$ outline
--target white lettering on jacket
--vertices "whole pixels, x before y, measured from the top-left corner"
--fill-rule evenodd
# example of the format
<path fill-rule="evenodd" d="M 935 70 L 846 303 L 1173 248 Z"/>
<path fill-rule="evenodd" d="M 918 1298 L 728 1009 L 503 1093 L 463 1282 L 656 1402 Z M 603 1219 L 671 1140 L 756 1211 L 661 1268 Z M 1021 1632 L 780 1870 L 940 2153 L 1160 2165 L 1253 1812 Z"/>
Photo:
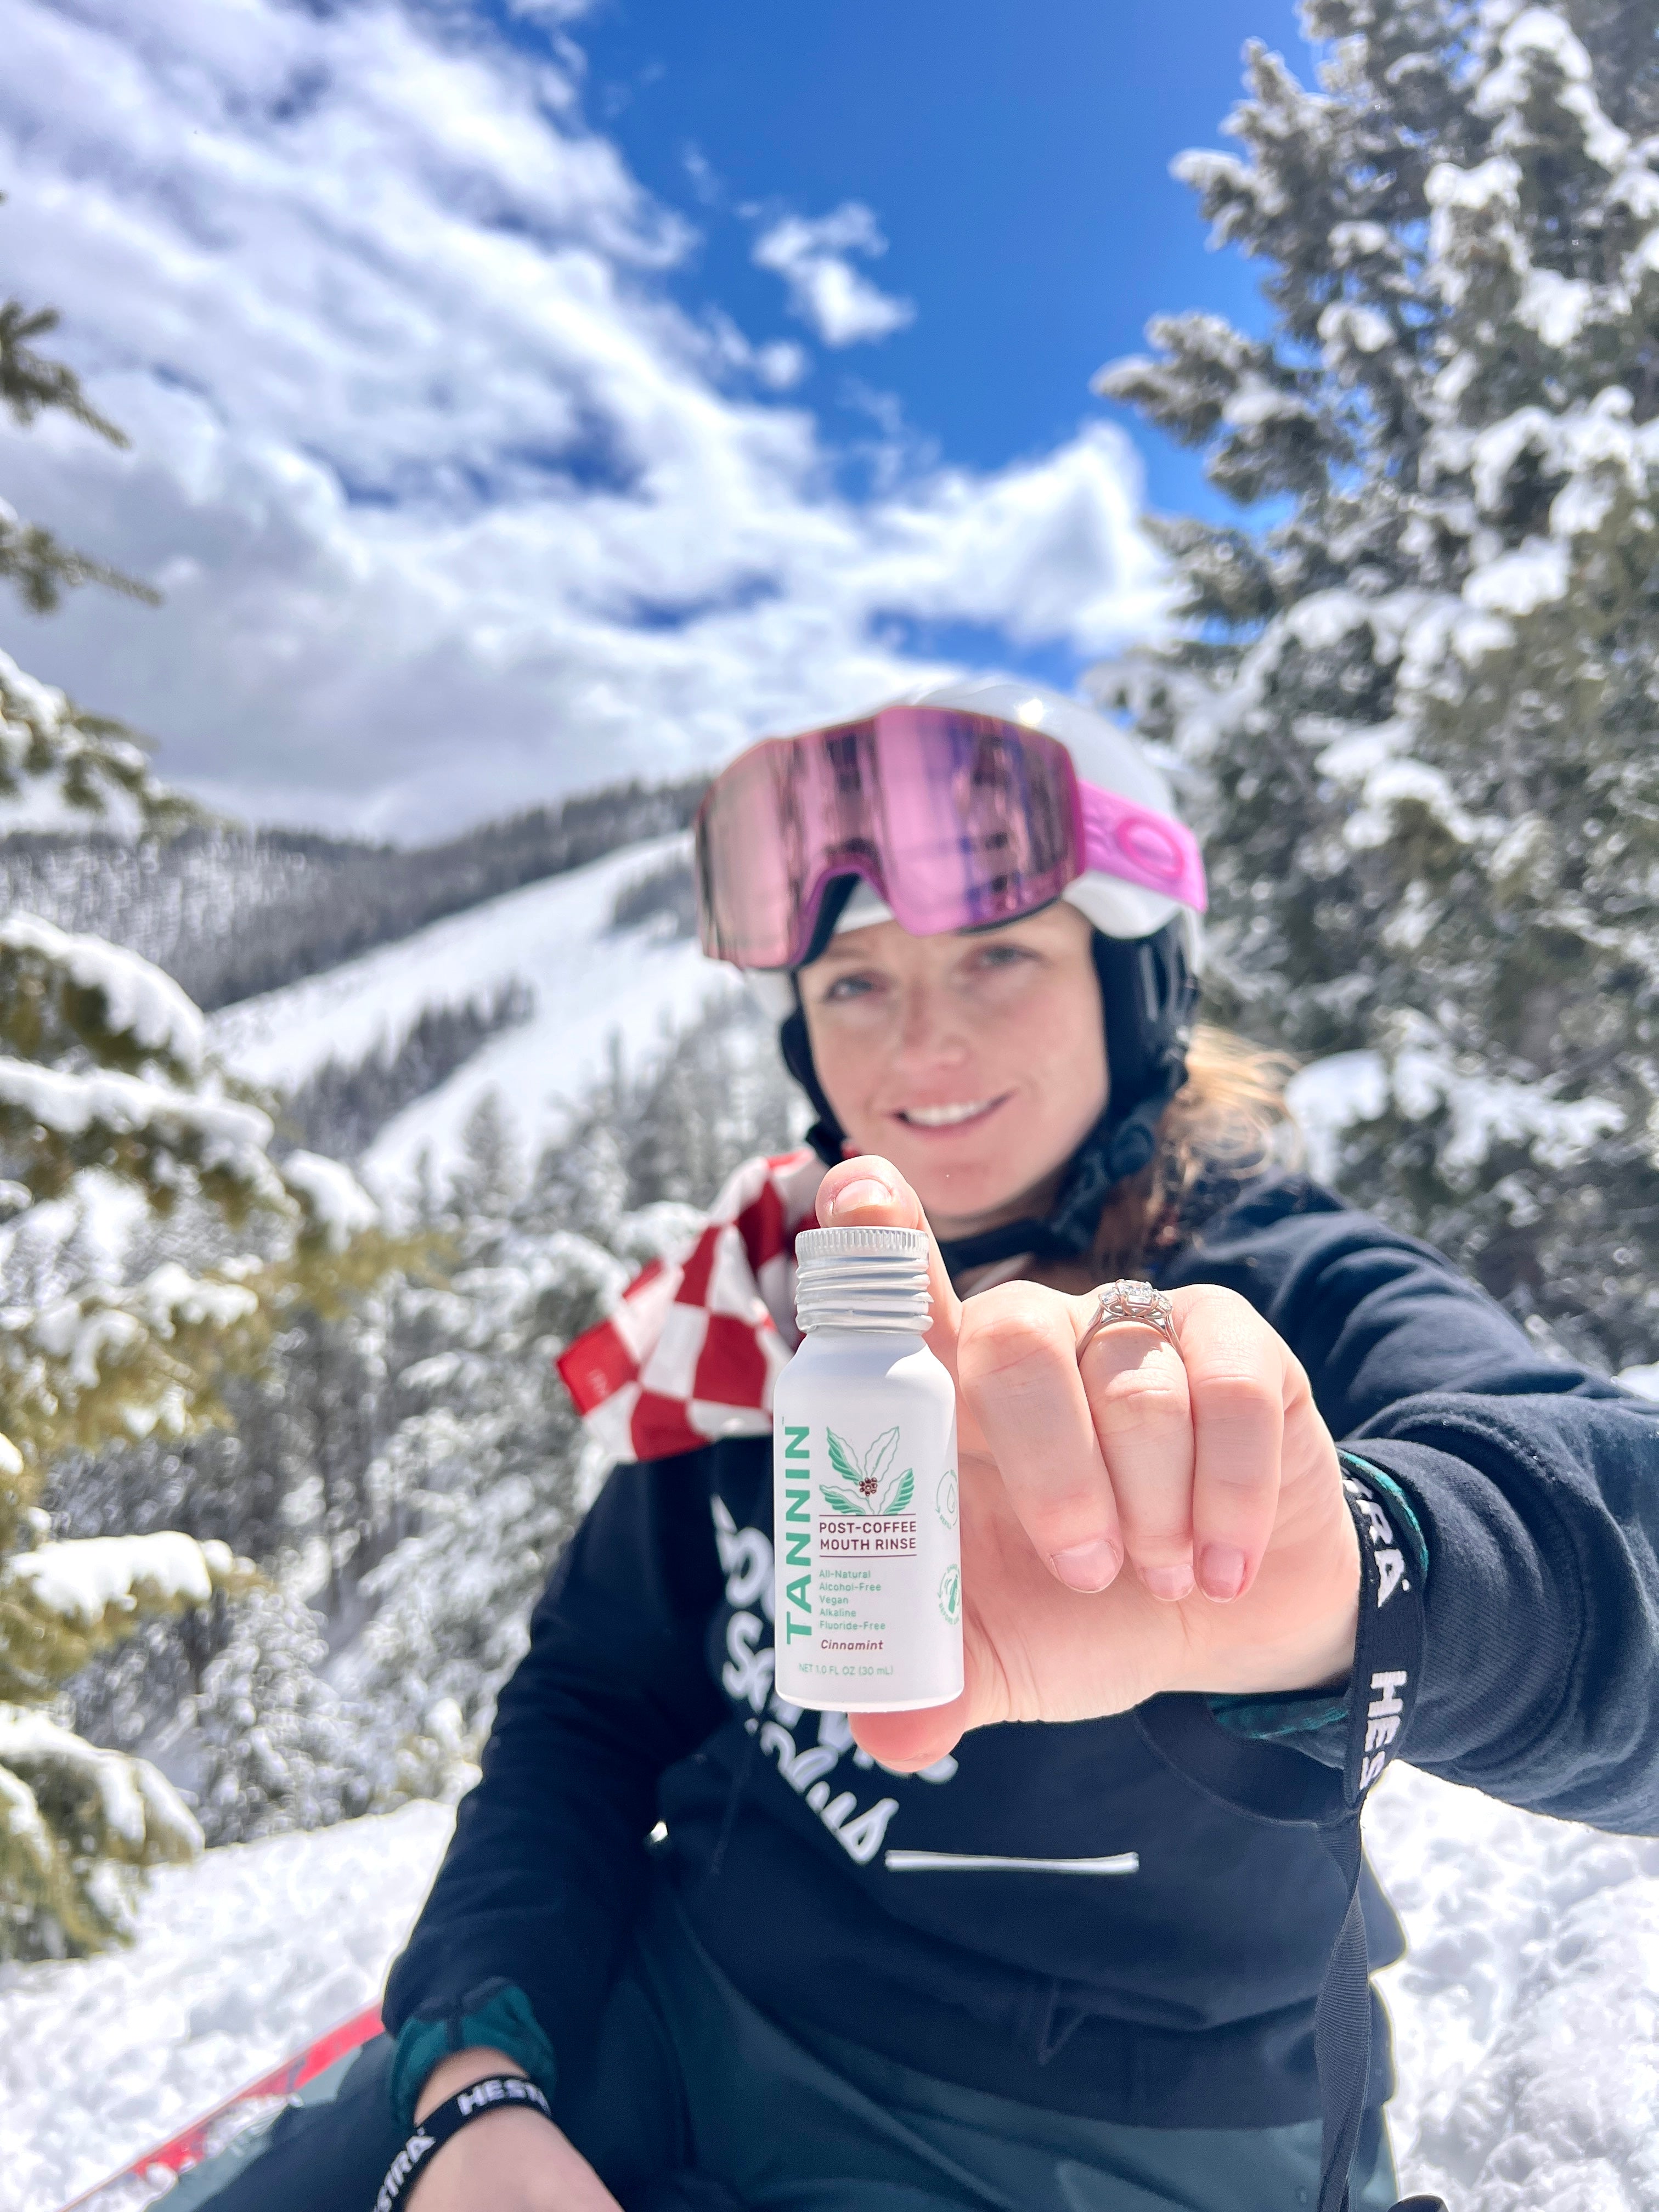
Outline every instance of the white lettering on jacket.
<path fill-rule="evenodd" d="M 848 1753 L 854 1767 L 867 1773 L 875 1765 L 870 1754 L 856 1746 L 847 1715 L 828 1711 L 817 1715 L 817 1741 L 811 1745 L 798 1744 L 794 1732 L 804 1717 L 802 1709 L 778 1698 L 773 1688 L 775 1658 L 772 1639 L 773 1547 L 764 1531 L 738 1527 L 723 1499 L 714 1495 L 710 1503 L 718 1554 L 726 1577 L 725 1595 L 733 1610 L 727 1621 L 721 1686 L 733 1703 L 750 1709 L 744 1724 L 764 1756 L 775 1763 L 778 1774 L 815 1814 L 857 1864 L 868 1864 L 881 1852 L 889 1824 L 900 1808 L 897 1799 L 884 1797 L 860 1811 L 855 1790 L 832 1794 L 828 1778 Z M 957 1761 L 948 1754 L 915 1778 L 939 1786 L 957 1772 Z M 759 1600 L 766 1619 L 750 1609 Z"/>

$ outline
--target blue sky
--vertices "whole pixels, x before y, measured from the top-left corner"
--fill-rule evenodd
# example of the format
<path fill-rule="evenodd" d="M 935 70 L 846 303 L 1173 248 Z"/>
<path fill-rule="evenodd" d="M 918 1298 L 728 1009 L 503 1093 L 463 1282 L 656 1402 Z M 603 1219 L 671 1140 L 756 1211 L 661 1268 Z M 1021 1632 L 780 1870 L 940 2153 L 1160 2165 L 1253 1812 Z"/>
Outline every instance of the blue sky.
<path fill-rule="evenodd" d="M 1085 410 L 1119 416 L 1136 436 L 1156 506 L 1215 508 L 1196 459 L 1136 429 L 1130 416 L 1090 401 L 1088 381 L 1104 360 L 1139 349 L 1149 313 L 1203 304 L 1253 327 L 1263 319 L 1255 271 L 1237 256 L 1208 252 L 1190 192 L 1168 174 L 1171 156 L 1188 145 L 1219 143 L 1218 125 L 1239 94 L 1243 46 L 1258 36 L 1310 76 L 1313 65 L 1290 0 L 817 0 L 810 8 L 729 0 L 706 9 L 669 0 L 605 0 L 580 22 L 588 109 L 653 193 L 684 208 L 703 237 L 679 281 L 688 299 L 707 288 L 757 337 L 799 336 L 771 278 L 750 262 L 755 209 L 823 210 L 854 199 L 872 208 L 889 246 L 867 269 L 883 289 L 915 302 L 915 319 L 879 345 L 822 359 L 804 394 L 848 445 L 869 433 L 858 389 L 896 395 L 913 428 L 952 459 L 989 469 L 1064 441 Z"/>
<path fill-rule="evenodd" d="M 850 710 L 961 664 L 1012 665 L 1062 679 L 1158 622 L 1163 580 L 1137 520 L 1142 504 L 1214 509 L 1195 466 L 1091 397 L 1088 379 L 1159 310 L 1200 305 L 1259 324 L 1253 271 L 1206 248 L 1189 194 L 1167 172 L 1182 147 L 1216 143 L 1252 33 L 1309 69 L 1288 0 L 1171 0 L 1162 7 L 926 0 L 0 0 L 0 290 L 62 307 L 64 347 L 134 443 L 117 455 L 66 423 L 0 432 L 0 494 L 163 587 L 159 613 L 84 594 L 52 622 L 0 616 L 0 644 L 26 666 L 156 733 L 163 772 L 244 816 L 420 836 L 611 778 L 710 764 L 755 734 Z"/>

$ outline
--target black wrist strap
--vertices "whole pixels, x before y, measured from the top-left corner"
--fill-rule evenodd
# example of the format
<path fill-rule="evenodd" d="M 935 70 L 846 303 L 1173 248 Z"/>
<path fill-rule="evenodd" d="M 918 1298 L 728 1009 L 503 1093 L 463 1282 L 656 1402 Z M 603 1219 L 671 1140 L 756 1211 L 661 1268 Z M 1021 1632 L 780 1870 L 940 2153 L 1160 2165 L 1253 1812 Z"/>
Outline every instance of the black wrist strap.
<path fill-rule="evenodd" d="M 1339 1454 L 1344 1491 L 1360 1538 L 1361 1586 L 1344 1783 L 1346 1802 L 1356 1808 L 1384 1770 L 1406 1735 L 1418 1692 L 1424 1650 L 1425 1614 L 1422 1573 L 1405 1531 L 1394 1527 L 1395 1507 L 1358 1455 L 1343 1450 Z"/>
<path fill-rule="evenodd" d="M 1406 1531 L 1396 1528 L 1397 1509 L 1365 1462 L 1344 1450 L 1340 1455 L 1345 1498 L 1358 1534 L 1361 1569 L 1355 1652 L 1349 1683 L 1346 1757 L 1341 1776 L 1300 1752 L 1268 1743 L 1247 1743 L 1218 1724 L 1202 1697 L 1171 1694 L 1154 1698 L 1134 1711 L 1135 1725 L 1150 1748 L 1202 1794 L 1255 1821 L 1314 1829 L 1339 1870 L 1346 1906 L 1316 1997 L 1313 2043 L 1322 2113 L 1321 2179 L 1315 2212 L 1352 2212 L 1350 2175 L 1370 2088 L 1370 1999 L 1366 1941 L 1359 1887 L 1363 1864 L 1360 1819 L 1365 1796 L 1404 1744 L 1422 1672 L 1425 1632 L 1423 1568 Z M 1395 2212 L 1436 2212 L 1439 2199 L 1413 2198 Z"/>
<path fill-rule="evenodd" d="M 1359 1818 L 1364 1797 L 1391 1760 L 1408 1726 L 1421 1673 L 1425 1621 L 1421 1571 L 1362 1461 L 1340 1454 L 1344 1492 L 1360 1540 L 1361 1579 L 1343 1784 L 1344 1811 L 1319 1827 L 1346 1888 L 1346 1908 L 1318 1991 L 1315 2022 L 1315 2056 L 1322 2108 L 1322 2172 L 1316 2212 L 1350 2212 L 1349 2176 L 1364 2112 L 1370 2072 L 1370 1997 L 1368 1954 L 1359 1887 L 1363 1860 Z"/>
<path fill-rule="evenodd" d="M 419 2124 L 392 2161 L 374 2202 L 374 2212 L 390 2212 L 404 2197 L 427 2161 L 460 2130 L 494 2110 L 510 2106 L 528 2106 L 551 2120 L 550 2108 L 544 2094 L 534 2082 L 519 2076 L 486 2075 L 439 2106 Z"/>

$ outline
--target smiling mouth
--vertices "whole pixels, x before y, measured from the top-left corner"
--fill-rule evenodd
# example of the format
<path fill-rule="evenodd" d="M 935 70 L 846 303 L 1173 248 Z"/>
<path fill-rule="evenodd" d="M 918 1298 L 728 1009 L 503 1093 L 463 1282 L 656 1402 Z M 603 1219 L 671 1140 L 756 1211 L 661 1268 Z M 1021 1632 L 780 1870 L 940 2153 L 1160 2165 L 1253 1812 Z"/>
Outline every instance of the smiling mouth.
<path fill-rule="evenodd" d="M 896 1117 L 910 1127 L 927 1131 L 954 1130 L 984 1119 L 1003 1104 L 1009 1093 L 988 1100 L 900 1109 Z"/>

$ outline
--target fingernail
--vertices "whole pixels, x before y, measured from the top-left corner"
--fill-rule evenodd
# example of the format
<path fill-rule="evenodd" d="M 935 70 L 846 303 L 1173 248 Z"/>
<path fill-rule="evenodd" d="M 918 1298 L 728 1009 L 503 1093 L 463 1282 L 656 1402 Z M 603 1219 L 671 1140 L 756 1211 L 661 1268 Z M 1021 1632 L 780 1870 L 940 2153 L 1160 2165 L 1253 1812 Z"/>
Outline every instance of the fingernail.
<path fill-rule="evenodd" d="M 1109 1539 L 1100 1537 L 1053 1553 L 1049 1563 L 1057 1577 L 1070 1589 L 1083 1593 L 1094 1593 L 1104 1589 L 1115 1578 L 1122 1562 L 1121 1547 Z"/>
<path fill-rule="evenodd" d="M 890 1188 L 873 1178 L 865 1178 L 854 1181 L 840 1188 L 830 1200 L 830 1212 L 834 1215 L 861 1211 L 875 1206 L 884 1206 L 892 1204 L 896 1194 Z"/>
<path fill-rule="evenodd" d="M 1231 1601 L 1239 1594 L 1244 1577 L 1246 1559 L 1243 1551 L 1227 1545 L 1208 1544 L 1202 1547 L 1199 1561 L 1199 1579 L 1207 1597 L 1218 1601 Z"/>
<path fill-rule="evenodd" d="M 1151 1594 L 1161 1600 L 1173 1602 L 1185 1598 L 1194 1586 L 1190 1565 L 1184 1563 L 1178 1565 L 1158 1567 L 1144 1567 L 1139 1570 L 1143 1583 Z"/>

